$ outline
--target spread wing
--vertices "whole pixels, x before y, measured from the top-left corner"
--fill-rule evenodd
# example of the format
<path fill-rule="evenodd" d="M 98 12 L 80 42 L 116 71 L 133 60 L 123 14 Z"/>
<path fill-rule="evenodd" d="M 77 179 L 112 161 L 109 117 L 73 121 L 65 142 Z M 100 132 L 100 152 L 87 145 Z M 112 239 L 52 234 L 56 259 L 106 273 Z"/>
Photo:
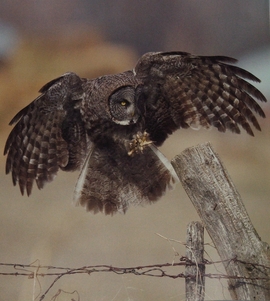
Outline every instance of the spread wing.
<path fill-rule="evenodd" d="M 138 81 L 142 82 L 138 95 L 138 102 L 144 115 L 144 119 L 146 130 L 150 135 L 151 139 L 158 145 L 162 144 L 169 134 L 179 128 L 196 127 L 201 126 L 205 128 L 212 126 L 216 127 L 219 131 L 223 132 L 228 129 L 236 133 L 240 133 L 239 125 L 245 129 L 249 135 L 253 135 L 251 124 L 260 131 L 260 127 L 254 113 L 258 113 L 261 117 L 265 117 L 264 112 L 255 100 L 266 101 L 264 95 L 247 81 L 245 79 L 259 82 L 259 79 L 247 71 L 233 65 L 237 60 L 228 57 L 214 56 L 210 57 L 196 56 L 183 52 L 170 52 L 168 53 L 148 53 L 141 57 L 133 71 Z"/>
<path fill-rule="evenodd" d="M 79 104 L 82 98 L 83 93 L 81 85 L 82 80 L 75 73 L 67 73 L 62 76 L 48 83 L 40 90 L 41 94 L 34 101 L 24 108 L 11 120 L 10 125 L 16 123 L 7 140 L 5 147 L 4 154 L 7 154 L 6 173 L 11 172 L 14 186 L 18 181 L 22 195 L 26 191 L 28 195 L 31 193 L 32 187 L 35 180 L 39 189 L 43 187 L 46 182 L 52 181 L 59 168 L 66 170 L 74 170 L 79 168 L 85 158 L 86 147 L 87 143 L 85 130 L 79 111 Z"/>

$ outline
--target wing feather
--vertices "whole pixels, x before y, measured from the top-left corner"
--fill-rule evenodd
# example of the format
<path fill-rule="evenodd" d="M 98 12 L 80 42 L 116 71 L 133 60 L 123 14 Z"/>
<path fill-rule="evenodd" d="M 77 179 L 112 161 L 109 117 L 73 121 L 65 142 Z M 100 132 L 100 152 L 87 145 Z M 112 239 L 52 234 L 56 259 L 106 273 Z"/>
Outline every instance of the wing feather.
<path fill-rule="evenodd" d="M 12 173 L 13 184 L 18 183 L 22 194 L 26 191 L 29 196 L 35 181 L 39 189 L 43 188 L 44 184 L 53 180 L 59 169 L 73 170 L 79 168 L 82 160 L 84 159 L 82 149 L 86 152 L 87 144 L 86 135 L 77 105 L 81 98 L 83 93 L 81 86 L 81 80 L 75 73 L 67 73 L 45 85 L 41 90 L 42 94 L 31 103 L 14 116 L 10 124 L 16 123 L 7 140 L 4 151 L 7 155 L 6 168 L 6 173 Z M 81 159 L 76 157 L 76 151 L 80 153 Z M 66 127 L 62 124 L 68 124 L 68 135 L 66 132 Z M 73 130 L 74 126 L 80 130 L 75 133 Z M 76 150 L 73 148 L 76 142 Z"/>
<path fill-rule="evenodd" d="M 205 128 L 212 126 L 223 132 L 227 129 L 236 133 L 240 133 L 240 126 L 245 129 L 248 134 L 253 135 L 251 124 L 258 130 L 260 129 L 255 113 L 262 117 L 266 117 L 257 100 L 265 102 L 266 98 L 260 91 L 245 80 L 260 81 L 257 77 L 245 70 L 236 66 L 231 65 L 237 61 L 232 58 L 220 56 L 197 56 L 182 52 L 167 52 L 165 53 L 148 53 L 141 57 L 134 70 L 135 77 L 142 82 L 137 98 L 140 105 L 145 107 L 144 111 L 145 127 L 151 138 L 157 145 L 161 145 L 170 133 L 179 128 L 196 127 L 201 126 Z"/>

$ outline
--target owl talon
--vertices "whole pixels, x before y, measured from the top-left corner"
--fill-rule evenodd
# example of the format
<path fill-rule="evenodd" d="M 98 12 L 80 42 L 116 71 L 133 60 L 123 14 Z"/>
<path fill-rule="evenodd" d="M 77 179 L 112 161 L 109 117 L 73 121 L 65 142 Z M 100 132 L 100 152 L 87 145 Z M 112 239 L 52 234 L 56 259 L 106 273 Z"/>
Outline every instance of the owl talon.
<path fill-rule="evenodd" d="M 146 131 L 144 133 L 138 132 L 135 136 L 134 134 L 134 139 L 131 141 L 129 145 L 130 149 L 128 153 L 129 156 L 132 156 L 139 153 L 143 153 L 144 148 L 149 145 L 153 143 L 154 142 L 150 140 L 149 135 Z"/>

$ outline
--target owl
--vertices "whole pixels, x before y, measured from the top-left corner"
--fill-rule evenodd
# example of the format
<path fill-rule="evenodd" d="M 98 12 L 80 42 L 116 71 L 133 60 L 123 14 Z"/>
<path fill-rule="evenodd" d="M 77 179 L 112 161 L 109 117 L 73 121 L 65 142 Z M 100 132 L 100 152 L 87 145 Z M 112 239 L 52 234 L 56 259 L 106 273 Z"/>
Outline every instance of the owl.
<path fill-rule="evenodd" d="M 94 79 L 82 78 L 72 72 L 66 73 L 44 85 L 40 90 L 40 94 L 36 99 L 23 109 L 11 120 L 10 125 L 15 124 L 7 140 L 4 152 L 7 156 L 6 165 L 6 174 L 11 173 L 14 186 L 18 183 L 22 194 L 30 195 L 34 182 L 40 190 L 48 182 L 52 181 L 60 169 L 64 171 L 81 171 L 74 192 L 74 202 L 83 206 L 89 211 L 110 214 L 121 212 L 125 213 L 129 206 L 154 202 L 179 181 L 177 176 L 169 161 L 158 149 L 170 134 L 180 128 L 199 127 L 205 128 L 214 127 L 221 132 L 228 130 L 239 134 L 241 126 L 248 134 L 253 135 L 252 126 L 260 130 L 255 114 L 265 118 L 265 114 L 255 99 L 266 102 L 264 95 L 244 79 L 259 82 L 259 79 L 247 71 L 234 65 L 235 59 L 223 56 L 198 56 L 183 52 L 153 52 L 144 54 L 137 63 L 134 69 L 119 74 L 107 75 Z"/>

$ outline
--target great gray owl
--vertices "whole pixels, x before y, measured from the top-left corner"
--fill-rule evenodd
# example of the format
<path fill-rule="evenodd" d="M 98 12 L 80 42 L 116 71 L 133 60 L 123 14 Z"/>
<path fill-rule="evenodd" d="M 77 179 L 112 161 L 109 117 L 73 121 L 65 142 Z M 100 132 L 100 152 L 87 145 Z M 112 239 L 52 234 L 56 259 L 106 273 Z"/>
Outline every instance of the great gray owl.
<path fill-rule="evenodd" d="M 244 79 L 259 81 L 256 77 L 247 71 L 233 65 L 235 59 L 222 56 L 197 56 L 182 52 L 158 52 L 144 54 L 139 60 L 133 70 L 113 75 L 106 75 L 92 80 L 81 78 L 73 73 L 67 73 L 41 87 L 40 94 L 34 101 L 24 108 L 11 120 L 10 125 L 17 123 L 8 137 L 4 152 L 7 156 L 6 173 L 11 172 L 14 185 L 18 182 L 22 195 L 25 191 L 30 195 L 34 181 L 40 190 L 45 183 L 53 180 L 59 168 L 65 171 L 81 170 L 74 194 L 75 203 L 85 206 L 88 211 L 110 213 L 125 212 L 130 204 L 150 203 L 155 201 L 178 180 L 170 163 L 157 148 L 178 128 L 187 128 L 193 125 L 208 128 L 212 126 L 223 132 L 227 129 L 240 134 L 239 126 L 243 127 L 249 135 L 253 135 L 250 124 L 260 131 L 254 112 L 265 118 L 264 112 L 254 99 L 266 101 L 262 93 Z"/>

